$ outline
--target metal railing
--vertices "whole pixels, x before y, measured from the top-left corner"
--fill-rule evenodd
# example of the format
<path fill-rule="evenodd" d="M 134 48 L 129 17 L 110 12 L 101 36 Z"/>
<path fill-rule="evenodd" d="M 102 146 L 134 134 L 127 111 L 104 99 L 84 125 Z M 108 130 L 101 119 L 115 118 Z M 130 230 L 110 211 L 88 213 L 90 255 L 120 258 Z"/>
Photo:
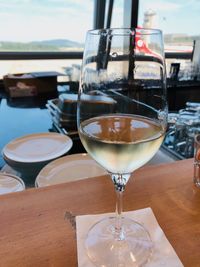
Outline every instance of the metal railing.
<path fill-rule="evenodd" d="M 83 52 L 75 52 L 71 51 L 73 52 L 0 52 L 0 60 L 39 60 L 58 59 L 82 59 L 83 55 Z"/>
<path fill-rule="evenodd" d="M 83 52 L 79 51 L 80 52 L 71 51 L 73 52 L 0 52 L 0 60 L 40 60 L 45 59 L 43 60 L 54 59 L 82 59 L 83 55 Z M 167 52 L 166 51 L 165 56 L 167 59 L 185 59 L 192 60 L 193 53 L 191 52 L 178 52 L 180 53 L 174 52 Z"/>

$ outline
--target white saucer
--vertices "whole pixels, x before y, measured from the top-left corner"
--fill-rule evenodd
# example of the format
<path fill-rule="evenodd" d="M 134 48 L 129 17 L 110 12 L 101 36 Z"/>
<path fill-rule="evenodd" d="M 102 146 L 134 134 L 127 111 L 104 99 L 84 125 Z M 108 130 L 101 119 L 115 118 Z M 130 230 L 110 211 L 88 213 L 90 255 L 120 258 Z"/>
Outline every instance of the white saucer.
<path fill-rule="evenodd" d="M 1 195 L 13 192 L 22 191 L 25 189 L 25 186 L 23 181 L 18 177 L 14 175 L 9 174 L 1 172 L 0 173 L 0 195 Z"/>
<path fill-rule="evenodd" d="M 3 150 L 3 154 L 4 158 L 8 163 L 12 162 L 21 163 L 34 163 L 48 161 L 59 157 L 65 154 L 70 150 L 72 146 L 72 142 L 71 138 L 65 135 L 58 133 L 48 132 L 46 133 L 39 133 L 27 135 L 13 140 L 6 145 Z"/>
<path fill-rule="evenodd" d="M 87 154 L 75 154 L 67 156 L 58 159 L 51 162 L 42 169 L 38 175 L 35 183 L 36 187 L 42 187 L 57 184 L 88 178 L 99 176 L 107 174 L 107 172 L 101 167 Z"/>

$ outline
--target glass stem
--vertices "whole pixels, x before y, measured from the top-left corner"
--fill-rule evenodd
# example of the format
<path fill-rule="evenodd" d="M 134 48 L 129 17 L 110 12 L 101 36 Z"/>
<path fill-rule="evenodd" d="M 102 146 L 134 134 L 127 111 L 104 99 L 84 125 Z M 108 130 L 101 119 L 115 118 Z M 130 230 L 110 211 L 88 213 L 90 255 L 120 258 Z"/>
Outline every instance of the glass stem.
<path fill-rule="evenodd" d="M 122 240 L 123 239 L 122 222 L 123 203 L 123 192 L 121 191 L 116 190 L 116 216 L 115 231 L 116 237 L 118 240 Z"/>
<path fill-rule="evenodd" d="M 123 203 L 123 192 L 125 188 L 126 182 L 127 184 L 127 179 L 121 174 L 112 174 L 112 179 L 115 186 L 116 196 L 116 213 L 115 232 L 115 238 L 118 240 L 122 240 L 126 237 L 124 237 L 124 233 L 122 225 L 122 221 Z"/>

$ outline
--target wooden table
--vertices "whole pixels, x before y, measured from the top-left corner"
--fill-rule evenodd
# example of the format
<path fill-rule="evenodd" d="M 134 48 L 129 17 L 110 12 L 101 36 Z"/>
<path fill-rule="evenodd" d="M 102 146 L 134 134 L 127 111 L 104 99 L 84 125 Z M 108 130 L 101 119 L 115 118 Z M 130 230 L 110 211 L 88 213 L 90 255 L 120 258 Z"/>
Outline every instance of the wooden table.
<path fill-rule="evenodd" d="M 67 266 L 72 267 L 77 266 L 77 258 L 75 232 L 73 228 L 73 215 L 102 213 L 107 212 L 113 212 L 115 205 L 115 195 L 113 185 L 109 177 L 105 176 L 64 184 L 38 189 L 30 189 L 23 192 L 8 194 L 0 197 L 0 267 L 9 267 L 13 266 L 18 267 L 62 267 Z M 184 265 L 190 267 L 195 267 L 200 266 L 200 189 L 194 187 L 192 182 L 193 170 L 193 159 L 167 164 L 143 167 L 134 174 L 127 187 L 124 198 L 124 209 L 125 211 L 148 207 L 152 208 L 159 223 Z"/>

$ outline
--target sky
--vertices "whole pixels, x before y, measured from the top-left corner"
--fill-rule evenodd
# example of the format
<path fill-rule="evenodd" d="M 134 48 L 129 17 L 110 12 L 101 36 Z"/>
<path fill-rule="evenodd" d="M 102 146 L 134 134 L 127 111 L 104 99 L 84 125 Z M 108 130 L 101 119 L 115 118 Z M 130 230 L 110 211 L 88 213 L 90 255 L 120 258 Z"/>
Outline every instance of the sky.
<path fill-rule="evenodd" d="M 200 35 L 200 29 L 199 27 L 200 23 L 200 0 L 141 0 L 140 3 L 139 19 L 139 23 L 143 22 L 143 17 L 144 11 L 150 10 L 154 10 L 156 13 L 156 23 L 155 27 L 160 28 L 164 34 L 173 33 L 182 33 L 190 35 Z"/>
<path fill-rule="evenodd" d="M 55 39 L 68 39 L 83 43 L 85 39 L 86 31 L 92 28 L 93 24 L 93 0 L 3 0 L 5 1 L 0 0 L 0 41 L 23 41 L 23 42 L 40 40 Z M 142 26 L 144 16 L 144 12 L 150 9 L 156 11 L 155 23 L 155 27 L 162 29 L 164 34 L 171 33 L 183 33 L 191 35 L 200 34 L 200 15 L 200 0 L 140 0 L 139 13 L 139 25 Z M 115 0 L 114 15 L 112 25 L 114 27 L 122 27 L 123 20 L 122 18 L 123 0 Z"/>
<path fill-rule="evenodd" d="M 87 30 L 92 28 L 93 22 L 93 0 L 3 0 L 5 1 L 0 0 L 0 40 L 15 41 L 29 41 L 53 39 L 69 39 L 74 41 L 83 42 L 85 38 L 85 34 Z"/>

